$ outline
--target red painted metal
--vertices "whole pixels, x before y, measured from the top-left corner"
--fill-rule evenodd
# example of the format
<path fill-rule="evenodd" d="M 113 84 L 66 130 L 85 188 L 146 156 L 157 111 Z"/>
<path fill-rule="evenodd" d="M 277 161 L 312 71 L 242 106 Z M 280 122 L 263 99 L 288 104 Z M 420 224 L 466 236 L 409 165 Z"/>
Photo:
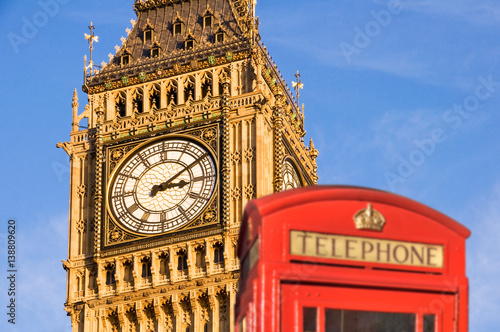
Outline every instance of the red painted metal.
<path fill-rule="evenodd" d="M 348 310 L 412 313 L 416 315 L 416 331 L 421 332 L 423 315 L 435 315 L 435 331 L 451 331 L 466 332 L 468 328 L 468 282 L 465 272 L 465 241 L 470 235 L 470 231 L 454 220 L 430 208 L 412 200 L 390 193 L 366 188 L 342 186 L 320 186 L 291 190 L 250 201 L 246 207 L 239 236 L 238 253 L 241 263 L 241 274 L 235 316 L 237 331 L 302 331 L 303 318 L 302 313 L 303 307 L 316 307 L 319 312 L 316 331 L 324 332 L 324 308 Z M 290 249 L 290 231 L 301 231 L 328 236 L 353 237 L 352 243 L 391 241 L 441 246 L 443 251 L 442 267 L 425 264 L 421 266 L 351 259 L 347 250 L 347 258 L 292 255 Z M 381 231 L 357 229 L 353 217 L 359 211 L 366 208 L 368 203 L 385 217 L 386 223 Z"/>

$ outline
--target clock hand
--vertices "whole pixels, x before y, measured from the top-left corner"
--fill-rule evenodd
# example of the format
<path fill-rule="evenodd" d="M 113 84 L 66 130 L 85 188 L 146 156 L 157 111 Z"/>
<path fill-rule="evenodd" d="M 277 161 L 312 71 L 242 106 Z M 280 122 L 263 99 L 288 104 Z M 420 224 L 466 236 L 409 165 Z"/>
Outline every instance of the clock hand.
<path fill-rule="evenodd" d="M 158 185 L 154 185 L 151 191 L 150 196 L 153 197 L 157 194 L 158 191 L 163 191 L 174 186 L 179 186 L 177 185 L 181 184 L 181 188 L 190 182 L 186 182 L 182 179 L 178 184 L 170 185 L 173 180 L 174 180 L 187 170 L 191 168 L 199 162 L 205 157 L 208 155 L 208 151 L 201 156 L 201 157 L 197 159 L 177 173 L 172 177 L 168 180 Z"/>
<path fill-rule="evenodd" d="M 167 184 L 163 183 L 159 185 L 154 185 L 151 191 L 150 196 L 153 197 L 157 194 L 158 191 L 164 191 L 164 190 L 176 187 L 182 188 L 186 185 L 190 183 L 190 182 L 183 180 L 178 181 L 180 182 L 175 183 L 171 183 Z"/>

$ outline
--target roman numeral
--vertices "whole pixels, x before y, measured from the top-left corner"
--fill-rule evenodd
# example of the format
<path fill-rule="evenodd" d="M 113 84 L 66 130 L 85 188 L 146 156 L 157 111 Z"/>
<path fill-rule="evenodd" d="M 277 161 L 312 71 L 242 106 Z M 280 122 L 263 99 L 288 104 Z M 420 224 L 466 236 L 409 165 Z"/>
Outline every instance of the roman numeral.
<path fill-rule="evenodd" d="M 178 161 L 181 161 L 182 157 L 187 149 L 188 149 L 189 145 L 189 143 L 187 143 L 183 145 L 180 156 L 179 155 Z"/>
<path fill-rule="evenodd" d="M 147 222 L 149 218 L 150 214 L 151 213 L 145 212 L 141 219 L 143 222 Z"/>
<path fill-rule="evenodd" d="M 193 182 L 203 181 L 204 180 L 211 177 L 210 175 L 207 175 L 203 176 L 199 176 L 192 179 Z"/>
<path fill-rule="evenodd" d="M 164 223 L 165 221 L 166 223 L 166 213 L 161 213 L 160 216 L 160 222 Z"/>
<path fill-rule="evenodd" d="M 132 196 L 135 193 L 131 191 L 128 191 L 128 192 L 116 194 L 117 195 L 112 196 L 112 199 L 116 199 L 119 198 Z"/>
<path fill-rule="evenodd" d="M 191 192 L 187 195 L 191 198 L 194 199 L 199 199 L 208 200 L 208 197 L 203 196 L 197 193 Z"/>
<path fill-rule="evenodd" d="M 181 207 L 183 206 L 179 206 L 179 207 L 178 209 L 181 214 L 188 220 L 189 220 L 189 218 L 186 213 L 186 211 Z"/>
<path fill-rule="evenodd" d="M 130 213 L 134 213 L 138 208 L 138 205 L 135 203 L 131 205 L 132 206 L 127 207 L 127 209 Z"/>
<path fill-rule="evenodd" d="M 139 178 L 132 175 L 130 175 L 123 173 L 119 173 L 119 175 L 129 178 L 137 180 L 139 180 Z"/>
<path fill-rule="evenodd" d="M 142 162 L 147 168 L 151 167 L 151 166 L 147 159 L 146 159 L 141 155 L 143 154 L 138 154 L 138 156 Z"/>

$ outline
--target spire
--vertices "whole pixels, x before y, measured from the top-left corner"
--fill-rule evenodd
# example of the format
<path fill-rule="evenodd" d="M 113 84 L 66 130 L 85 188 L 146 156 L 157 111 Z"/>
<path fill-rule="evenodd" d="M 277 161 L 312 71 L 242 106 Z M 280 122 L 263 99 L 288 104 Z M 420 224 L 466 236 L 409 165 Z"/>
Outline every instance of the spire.
<path fill-rule="evenodd" d="M 297 82 L 292 81 L 292 87 L 296 89 L 296 95 L 297 109 L 299 112 L 300 114 L 299 93 L 300 89 L 303 89 L 304 86 L 300 78 L 301 75 L 300 74 L 298 70 L 297 69 L 297 73 L 295 75 Z"/>
<path fill-rule="evenodd" d="M 95 26 L 94 28 L 92 21 L 88 27 L 90 31 L 90 34 L 88 34 L 84 33 L 85 38 L 89 43 L 90 57 L 88 65 L 87 64 L 87 60 L 86 56 L 84 57 L 85 61 L 84 70 L 84 74 L 85 78 L 93 75 L 94 68 L 93 59 L 93 44 L 94 42 L 98 42 L 98 36 L 95 36 L 94 32 Z M 95 66 L 99 68 L 101 67 L 99 66 Z"/>
<path fill-rule="evenodd" d="M 315 184 L 317 184 L 318 177 L 317 174 L 317 164 L 316 159 L 319 153 L 318 152 L 315 148 L 314 145 L 312 138 L 311 137 L 308 149 L 309 154 L 312 160 L 313 166 L 313 172 L 312 177 Z"/>
<path fill-rule="evenodd" d="M 76 107 L 77 109 L 79 105 L 78 102 L 77 90 L 75 87 L 72 100 L 72 107 L 74 108 Z"/>
<path fill-rule="evenodd" d="M 72 130 L 77 132 L 79 123 L 78 114 L 78 108 L 79 106 L 77 93 L 77 89 L 75 88 L 73 95 L 72 102 L 73 113 Z"/>

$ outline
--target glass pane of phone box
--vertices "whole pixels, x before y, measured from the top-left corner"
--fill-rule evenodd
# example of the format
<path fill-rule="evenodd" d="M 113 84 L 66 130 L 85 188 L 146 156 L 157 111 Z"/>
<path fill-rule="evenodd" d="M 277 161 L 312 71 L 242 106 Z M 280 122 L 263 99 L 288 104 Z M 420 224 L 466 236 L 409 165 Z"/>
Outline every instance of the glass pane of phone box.
<path fill-rule="evenodd" d="M 416 314 L 408 313 L 371 312 L 367 311 L 344 310 L 334 309 L 325 309 L 325 332 L 414 332 L 415 328 Z"/>

